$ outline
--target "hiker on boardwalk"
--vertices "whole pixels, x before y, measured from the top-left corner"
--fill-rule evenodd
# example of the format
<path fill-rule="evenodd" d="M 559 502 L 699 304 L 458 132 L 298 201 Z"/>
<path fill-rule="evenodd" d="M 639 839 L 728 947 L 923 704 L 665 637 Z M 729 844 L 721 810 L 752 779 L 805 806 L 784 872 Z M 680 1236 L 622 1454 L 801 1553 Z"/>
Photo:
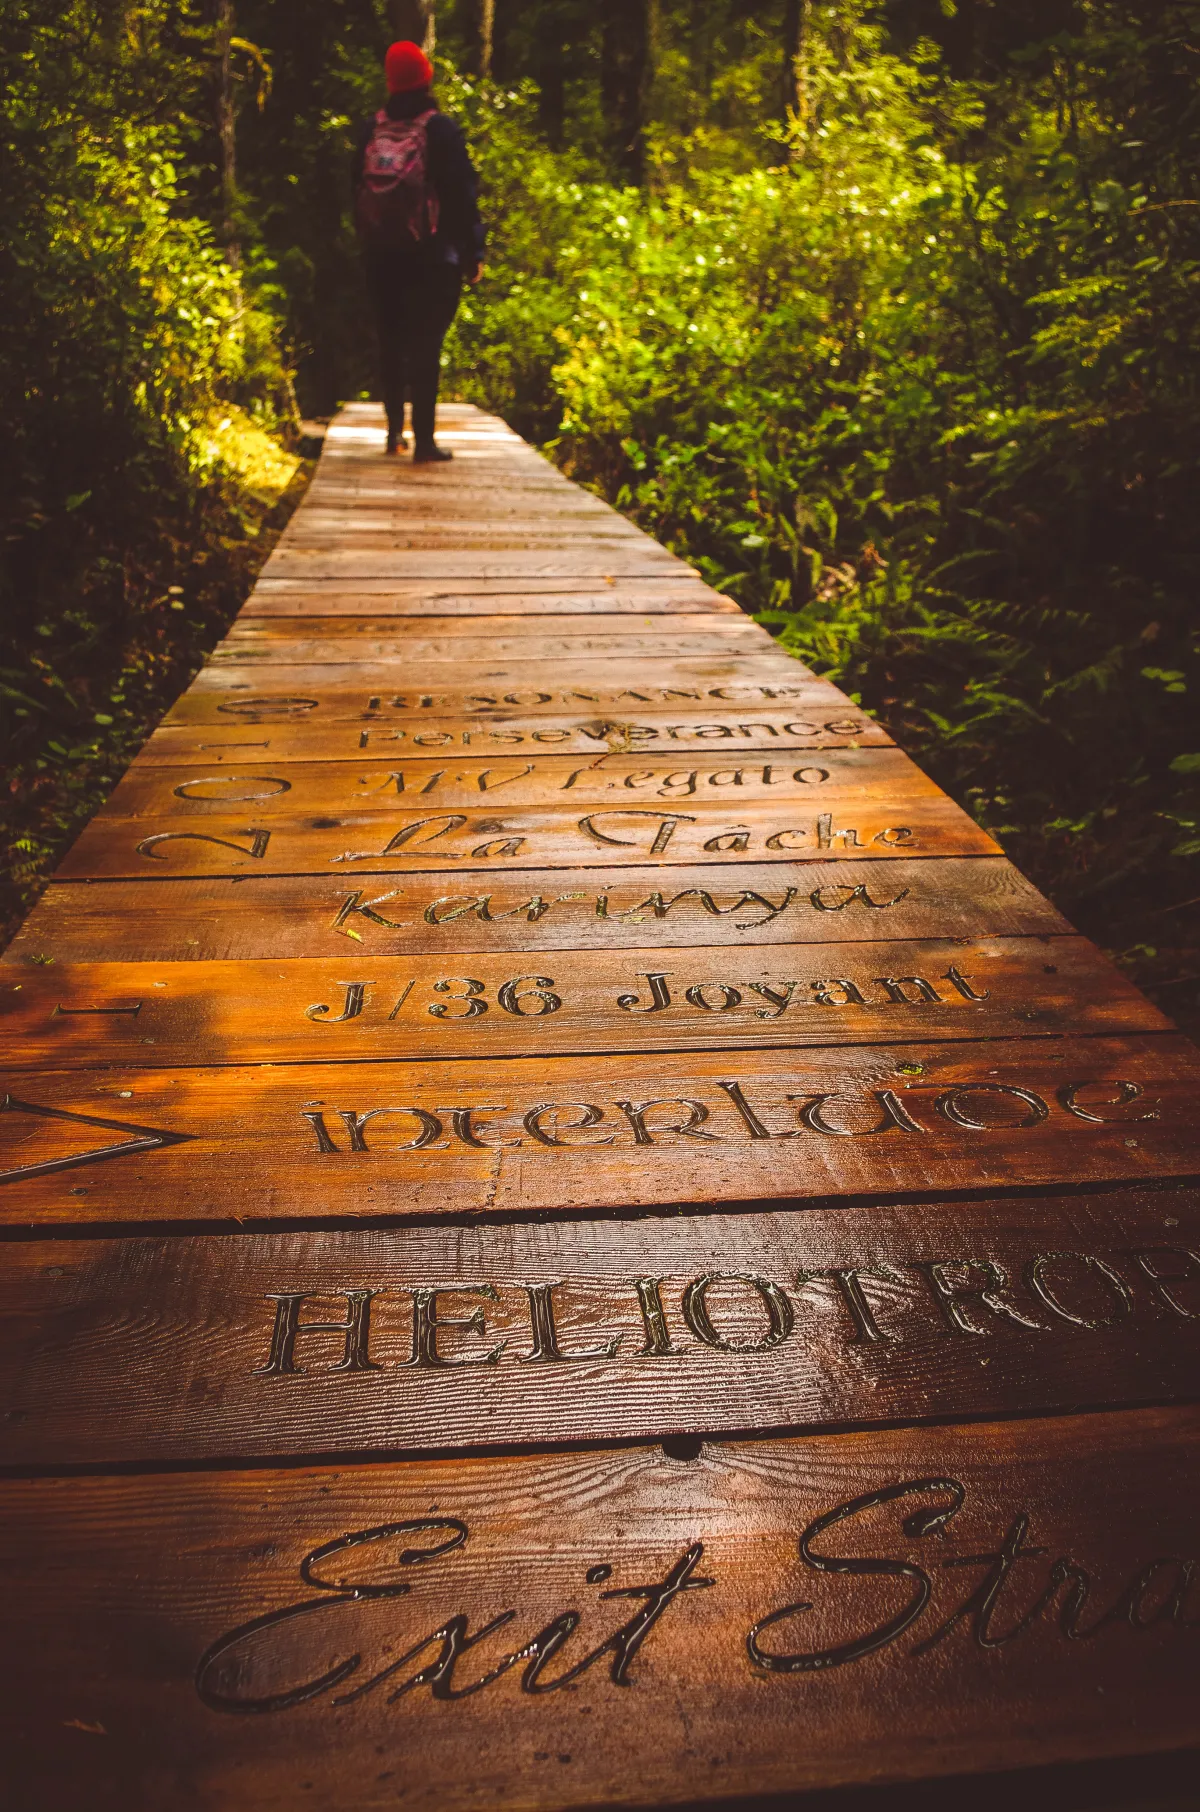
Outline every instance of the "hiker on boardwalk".
<path fill-rule="evenodd" d="M 405 392 L 411 396 L 415 463 L 446 461 L 453 455 L 437 446 L 434 435 L 441 348 L 458 306 L 463 281 L 477 282 L 482 266 L 484 235 L 477 204 L 478 182 L 461 127 L 441 113 L 430 91 L 434 69 L 417 44 L 403 40 L 390 46 L 384 64 L 389 97 L 384 108 L 364 124 L 352 163 L 355 212 L 379 339 L 389 455 L 404 445 Z"/>

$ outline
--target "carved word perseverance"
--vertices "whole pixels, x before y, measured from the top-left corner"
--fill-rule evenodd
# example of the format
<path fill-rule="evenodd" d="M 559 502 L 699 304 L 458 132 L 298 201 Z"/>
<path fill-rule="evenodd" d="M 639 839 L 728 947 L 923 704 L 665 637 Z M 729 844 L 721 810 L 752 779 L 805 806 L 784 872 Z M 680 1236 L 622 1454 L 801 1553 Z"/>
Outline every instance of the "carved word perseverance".
<path fill-rule="evenodd" d="M 1200 1324 L 1200 1254 L 1187 1248 L 1147 1247 L 1115 1252 L 1049 1250 L 1032 1253 L 1016 1272 L 993 1257 L 955 1256 L 913 1262 L 878 1259 L 794 1272 L 788 1288 L 775 1279 L 749 1272 L 708 1272 L 685 1281 L 656 1275 L 606 1281 L 481 1282 L 268 1293 L 274 1316 L 257 1377 L 304 1377 L 314 1362 L 321 1373 L 361 1376 L 390 1369 L 378 1356 L 381 1328 L 390 1347 L 396 1332 L 390 1315 L 399 1294 L 412 1300 L 401 1330 L 410 1352 L 392 1365 L 415 1369 L 583 1364 L 680 1359 L 697 1350 L 738 1356 L 770 1354 L 805 1333 L 796 1316 L 818 1312 L 817 1337 L 824 1342 L 832 1313 L 843 1343 L 897 1348 L 939 1332 L 972 1342 L 993 1337 L 1104 1334 L 1133 1320 Z M 592 1315 L 585 1335 L 570 1325 L 571 1315 L 600 1296 L 600 1314 L 623 1329 L 597 1338 Z M 337 1301 L 341 1318 L 320 1320 L 322 1305 Z"/>
<path fill-rule="evenodd" d="M 923 1137 L 945 1126 L 970 1134 L 1025 1133 L 1060 1118 L 1091 1125 L 1159 1119 L 1159 1111 L 1127 1112 L 1144 1092 L 1137 1082 L 1087 1080 L 1062 1084 L 1051 1101 L 1031 1088 L 986 1080 L 957 1082 L 948 1087 L 916 1083 L 897 1089 L 802 1090 L 775 1101 L 752 1100 L 737 1079 L 714 1082 L 715 1093 L 605 1102 L 539 1100 L 527 1106 L 478 1102 L 436 1107 L 390 1104 L 359 1110 L 308 1103 L 299 1111 L 314 1133 L 317 1153 L 328 1156 L 432 1149 L 518 1147 L 528 1142 L 552 1150 L 594 1150 L 614 1146 L 654 1147 L 684 1139 L 706 1143 L 806 1138 Z M 920 1063 L 904 1067 L 920 1073 Z"/>
<path fill-rule="evenodd" d="M 590 720 L 567 726 L 551 726 L 537 730 L 475 725 L 466 730 L 389 728 L 359 731 L 359 750 L 374 749 L 387 743 L 407 743 L 416 748 L 520 746 L 530 744 L 542 747 L 561 745 L 582 738 L 615 750 L 626 751 L 660 742 L 721 741 L 778 737 L 793 738 L 852 738 L 878 729 L 870 719 L 843 716 L 826 719 L 817 714 L 776 722 L 764 720 L 744 724 L 730 721 L 671 724 L 653 724 Z"/>
<path fill-rule="evenodd" d="M 815 1599 L 773 1604 L 765 1583 L 762 1608 L 741 1603 L 746 1587 L 699 1570 L 706 1544 L 697 1538 L 667 1566 L 660 1558 L 650 1577 L 614 1586 L 618 1563 L 601 1559 L 586 1568 L 577 1601 L 507 1647 L 501 1642 L 462 1679 L 457 1671 L 465 1656 L 517 1622 L 522 1612 L 507 1607 L 471 1628 L 471 1610 L 452 1607 L 407 1629 L 394 1613 L 415 1588 L 400 1574 L 426 1568 L 454 1594 L 452 1556 L 468 1546 L 472 1529 L 462 1517 L 431 1515 L 347 1532 L 308 1551 L 298 1566 L 306 1596 L 231 1629 L 211 1644 L 197 1662 L 194 1679 L 201 1702 L 215 1712 L 256 1715 L 281 1713 L 321 1698 L 337 1709 L 379 1693 L 387 1705 L 423 1689 L 442 1703 L 470 1698 L 517 1672 L 520 1692 L 535 1696 L 568 1687 L 602 1664 L 608 1685 L 637 1686 L 636 1657 L 657 1629 L 660 1645 L 688 1614 L 691 1592 L 737 1592 L 738 1601 L 722 1628 L 740 1646 L 741 1662 L 766 1679 L 822 1673 L 888 1651 L 910 1667 L 953 1636 L 978 1651 L 1006 1650 L 1040 1624 L 1068 1645 L 1156 1627 L 1197 1630 L 1196 1558 L 1158 1551 L 1155 1542 L 1130 1558 L 1126 1578 L 1097 1606 L 1094 1574 L 1083 1562 L 1038 1539 L 1033 1512 L 1014 1508 L 986 1545 L 956 1553 L 950 1528 L 969 1497 L 969 1486 L 949 1475 L 905 1479 L 836 1504 L 805 1525 L 797 1549 Z M 814 1611 L 835 1613 L 846 1638 L 826 1647 L 803 1647 L 804 1620 Z M 605 1627 L 604 1606 L 624 1600 L 638 1607 L 615 1627 Z M 269 1694 L 253 1689 L 257 1670 L 269 1670 L 276 1684 Z M 857 1523 L 865 1553 L 844 1551 Z M 368 1631 L 378 1651 L 370 1662 L 363 1655 Z M 822 1539 L 839 1529 L 832 1554 Z M 591 1624 L 578 1646 L 575 1633 Z"/>

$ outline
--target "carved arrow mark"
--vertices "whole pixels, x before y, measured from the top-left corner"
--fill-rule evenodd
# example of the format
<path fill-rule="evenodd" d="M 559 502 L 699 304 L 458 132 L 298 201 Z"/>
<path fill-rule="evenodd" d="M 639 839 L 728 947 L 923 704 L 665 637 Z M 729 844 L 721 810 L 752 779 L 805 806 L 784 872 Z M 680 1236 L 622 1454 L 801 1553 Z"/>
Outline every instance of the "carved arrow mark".
<path fill-rule="evenodd" d="M 138 1135 L 123 1142 L 94 1150 L 0 1172 L 0 1184 L 53 1173 L 99 1161 L 171 1146 L 190 1141 L 195 1136 L 136 1125 L 22 1101 L 7 1093 L 0 1103 L 0 1112 L 15 1111 Z"/>

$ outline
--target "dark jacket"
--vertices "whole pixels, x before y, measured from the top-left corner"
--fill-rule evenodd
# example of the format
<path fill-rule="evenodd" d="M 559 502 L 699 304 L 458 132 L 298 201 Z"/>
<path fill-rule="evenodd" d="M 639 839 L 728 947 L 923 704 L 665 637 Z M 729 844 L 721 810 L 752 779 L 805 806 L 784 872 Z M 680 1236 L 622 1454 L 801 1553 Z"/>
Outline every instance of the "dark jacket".
<path fill-rule="evenodd" d="M 390 95 L 386 104 L 387 115 L 394 120 L 409 119 L 434 108 L 427 130 L 429 171 L 439 202 L 439 227 L 432 239 L 414 247 L 408 256 L 416 263 L 458 264 L 469 281 L 474 277 L 483 260 L 486 237 L 478 207 L 478 178 L 470 157 L 462 127 L 439 111 L 427 88 Z M 375 124 L 374 115 L 361 128 L 352 163 L 352 188 L 355 198 L 361 181 L 365 155 Z"/>

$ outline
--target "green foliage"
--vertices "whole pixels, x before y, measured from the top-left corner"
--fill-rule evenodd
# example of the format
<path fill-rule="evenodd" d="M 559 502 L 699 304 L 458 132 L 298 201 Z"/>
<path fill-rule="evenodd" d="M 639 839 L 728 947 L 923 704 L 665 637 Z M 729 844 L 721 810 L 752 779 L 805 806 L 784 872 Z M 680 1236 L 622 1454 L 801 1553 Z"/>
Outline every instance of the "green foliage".
<path fill-rule="evenodd" d="M 620 190 L 529 143 L 503 95 L 481 106 L 480 132 L 500 222 L 490 278 L 461 327 L 452 371 L 472 393 L 544 432 L 566 469 L 605 492 L 751 610 L 797 655 L 859 696 L 1066 908 L 1120 948 L 1142 917 L 1198 891 L 1200 764 L 1192 754 L 1199 645 L 1192 602 L 1200 539 L 1194 503 L 1200 328 L 1200 108 L 1191 4 L 1093 2 L 1073 9 L 1075 30 L 1046 43 L 1025 41 L 983 80 L 953 80 L 928 39 L 899 55 L 867 6 L 813 6 L 802 103 L 783 158 L 769 126 L 725 155 L 710 126 L 665 147 L 647 191 Z"/>
<path fill-rule="evenodd" d="M 239 599 L 257 539 L 297 463 L 266 469 L 259 488 L 245 479 L 246 448 L 291 414 L 290 381 L 274 325 L 218 251 L 209 228 L 189 207 L 185 183 L 192 136 L 187 122 L 208 52 L 186 9 L 172 0 L 147 0 L 134 10 L 111 0 L 10 0 L 0 22 L 0 137 L 6 180 L 0 195 L 0 420 L 0 621 L 0 730 L 9 782 L 5 827 L 17 858 L 6 910 L 21 901 L 76 822 L 95 805 Z"/>

